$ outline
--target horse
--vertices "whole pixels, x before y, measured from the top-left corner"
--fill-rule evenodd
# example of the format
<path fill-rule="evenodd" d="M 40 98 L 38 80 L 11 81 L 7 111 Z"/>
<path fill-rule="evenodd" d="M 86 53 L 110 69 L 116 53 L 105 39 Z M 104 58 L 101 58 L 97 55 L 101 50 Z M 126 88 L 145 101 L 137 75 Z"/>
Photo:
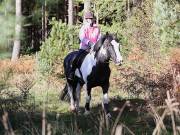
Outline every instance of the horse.
<path fill-rule="evenodd" d="M 86 97 L 85 110 L 84 114 L 89 114 L 90 112 L 91 90 L 93 87 L 99 86 L 102 88 L 103 94 L 103 100 L 102 102 L 103 108 L 107 117 L 111 117 L 108 105 L 109 100 L 108 95 L 108 91 L 110 83 L 109 80 L 111 71 L 109 65 L 110 60 L 111 60 L 117 65 L 121 65 L 123 60 L 119 48 L 120 50 L 120 46 L 115 35 L 107 33 L 94 45 L 94 48 L 86 55 L 82 61 L 81 65 L 75 71 L 75 79 L 73 80 L 68 80 L 68 73 L 73 61 L 77 55 L 78 51 L 71 52 L 65 57 L 64 62 L 64 68 L 66 79 L 67 81 L 66 86 L 63 92 L 63 96 L 60 96 L 62 100 L 68 93 L 70 97 L 70 107 L 72 111 L 78 111 L 79 109 L 79 104 L 81 88 L 85 85 Z"/>

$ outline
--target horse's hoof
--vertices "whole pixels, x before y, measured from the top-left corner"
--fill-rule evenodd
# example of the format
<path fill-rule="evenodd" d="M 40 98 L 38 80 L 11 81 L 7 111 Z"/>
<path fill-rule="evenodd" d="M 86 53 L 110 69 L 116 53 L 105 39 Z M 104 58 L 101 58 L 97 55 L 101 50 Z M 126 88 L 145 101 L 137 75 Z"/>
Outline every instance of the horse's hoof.
<path fill-rule="evenodd" d="M 110 113 L 107 113 L 106 116 L 107 119 L 111 119 L 112 117 Z"/>
<path fill-rule="evenodd" d="M 77 115 L 81 115 L 83 113 L 79 110 L 76 110 Z"/>
<path fill-rule="evenodd" d="M 84 113 L 85 116 L 89 115 L 90 113 L 91 112 L 86 110 Z"/>
<path fill-rule="evenodd" d="M 82 114 L 83 113 L 82 110 L 78 109 L 77 108 L 77 113 Z"/>
<path fill-rule="evenodd" d="M 76 108 L 73 106 L 71 106 L 70 109 L 71 112 L 76 112 Z"/>

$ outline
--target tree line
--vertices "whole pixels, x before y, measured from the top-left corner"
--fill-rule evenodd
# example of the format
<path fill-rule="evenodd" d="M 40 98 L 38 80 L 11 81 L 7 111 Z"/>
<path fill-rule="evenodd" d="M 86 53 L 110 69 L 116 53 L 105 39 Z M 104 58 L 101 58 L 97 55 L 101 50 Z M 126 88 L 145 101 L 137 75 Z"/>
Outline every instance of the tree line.
<path fill-rule="evenodd" d="M 178 20 L 179 0 L 173 0 L 170 1 L 166 0 L 144 0 L 146 1 L 138 0 L 105 0 L 107 1 L 99 0 L 98 1 L 92 0 L 53 0 L 55 1 L 47 0 L 33 0 L 29 1 L 23 0 L 18 0 L 14 1 L 8 0 L 0 0 L 0 21 L 2 25 L 1 41 L 0 42 L 1 47 L 0 49 L 5 48 L 12 50 L 12 60 L 18 59 L 20 52 L 23 54 L 31 53 L 39 51 L 43 41 L 45 41 L 50 33 L 52 26 L 50 23 L 54 16 L 56 20 L 60 20 L 64 23 L 68 24 L 69 27 L 83 23 L 83 13 L 88 10 L 92 10 L 94 13 L 96 18 L 96 22 L 105 30 L 110 30 L 117 33 L 122 42 L 128 46 L 129 45 L 133 46 L 134 42 L 137 42 L 142 49 L 146 50 L 148 47 L 148 38 L 153 40 L 150 42 L 156 42 L 157 39 L 162 50 L 169 46 L 177 46 L 179 43 L 177 39 L 179 35 L 178 30 L 179 18 Z M 140 35 L 139 39 L 134 39 L 139 33 Z M 150 27 L 151 31 L 146 29 Z M 135 41 L 132 43 L 133 39 Z"/>

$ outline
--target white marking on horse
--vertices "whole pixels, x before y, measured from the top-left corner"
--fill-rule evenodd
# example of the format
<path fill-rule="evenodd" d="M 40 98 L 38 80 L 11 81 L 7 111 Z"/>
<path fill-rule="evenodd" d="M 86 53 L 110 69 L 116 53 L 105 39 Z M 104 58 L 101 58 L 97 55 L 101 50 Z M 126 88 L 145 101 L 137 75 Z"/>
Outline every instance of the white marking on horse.
<path fill-rule="evenodd" d="M 107 53 L 106 49 L 103 47 L 101 47 L 100 50 L 100 54 L 106 55 Z"/>
<path fill-rule="evenodd" d="M 87 76 L 90 75 L 91 71 L 92 73 L 92 69 L 96 64 L 96 59 L 94 57 L 94 53 L 89 53 L 85 58 L 80 68 L 81 71 L 83 76 L 83 80 L 84 80 L 86 84 L 87 82 Z M 81 76 L 78 70 L 76 68 L 75 74 L 79 77 L 81 77 Z"/>
<path fill-rule="evenodd" d="M 120 53 L 119 48 L 119 43 L 118 43 L 114 40 L 112 40 L 111 43 L 113 45 L 116 55 L 117 59 L 116 57 L 116 62 L 119 62 L 123 60 L 123 59 Z"/>
<path fill-rule="evenodd" d="M 107 93 L 103 95 L 103 102 L 104 104 L 108 104 L 109 100 L 108 95 Z"/>
<path fill-rule="evenodd" d="M 76 94 L 77 100 L 76 98 L 77 101 L 75 103 L 75 107 L 78 112 L 79 110 L 79 105 L 81 92 L 81 88 L 82 88 L 78 82 L 76 89 Z"/>
<path fill-rule="evenodd" d="M 70 86 L 68 82 L 67 84 L 68 86 L 68 92 L 70 95 L 70 107 L 71 111 L 75 111 L 75 105 L 72 93 L 73 87 L 72 89 L 71 84 Z"/>

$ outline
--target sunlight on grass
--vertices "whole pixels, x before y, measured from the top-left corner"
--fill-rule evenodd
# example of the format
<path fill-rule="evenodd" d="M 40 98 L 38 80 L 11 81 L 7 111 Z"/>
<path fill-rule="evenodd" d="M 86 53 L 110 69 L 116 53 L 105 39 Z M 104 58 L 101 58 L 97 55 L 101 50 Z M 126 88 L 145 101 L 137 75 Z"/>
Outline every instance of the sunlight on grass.
<path fill-rule="evenodd" d="M 20 70 L 14 70 L 16 66 L 12 66 L 12 73 L 13 77 L 10 77 L 8 81 L 11 82 L 8 86 L 6 90 L 3 90 L 6 94 L 0 98 L 2 103 L 5 102 L 9 103 L 4 105 L 2 107 L 6 110 L 12 111 L 11 115 L 9 116 L 16 134 L 20 134 L 23 132 L 28 133 L 30 129 L 28 128 L 27 124 L 30 124 L 29 119 L 33 122 L 33 126 L 37 129 L 32 129 L 31 132 L 38 131 L 36 132 L 41 133 L 42 115 L 45 103 L 46 120 L 52 127 L 52 131 L 56 134 L 63 133 L 74 134 L 75 131 L 77 135 L 86 134 L 97 134 L 100 130 L 100 125 L 102 121 L 103 114 L 102 109 L 102 89 L 98 87 L 92 89 L 91 112 L 88 116 L 83 115 L 84 111 L 85 99 L 85 91 L 83 87 L 81 94 L 80 109 L 80 113 L 77 115 L 69 110 L 69 103 L 65 102 L 59 100 L 59 93 L 63 90 L 65 83 L 65 79 L 61 76 L 50 76 L 49 78 L 43 77 L 36 71 L 29 72 L 25 67 L 32 69 L 32 62 L 26 64 L 24 61 L 28 61 L 24 58 L 21 63 L 16 67 Z M 111 71 L 109 94 L 110 103 L 110 110 L 112 114 L 112 120 L 110 124 L 112 126 L 122 107 L 125 102 L 128 101 L 132 104 L 124 109 L 121 117 L 118 124 L 123 124 L 135 133 L 137 134 L 148 133 L 152 133 L 154 127 L 154 123 L 152 114 L 147 109 L 145 103 L 146 102 L 144 94 L 137 95 L 132 92 L 136 91 L 142 84 L 135 79 L 146 80 L 148 85 L 149 81 L 147 77 L 141 74 L 142 72 L 129 68 L 127 64 L 120 67 L 112 65 L 111 66 L 112 73 Z M 127 78 L 124 83 L 121 72 L 128 76 L 131 78 Z M 103 133 L 108 133 L 111 131 L 107 131 L 106 126 L 102 124 Z M 130 87 L 122 87 L 123 84 L 130 86 L 135 86 L 135 89 L 129 90 Z M 24 98 L 24 90 L 29 90 L 27 98 Z M 32 84 L 29 82 L 34 82 L 34 85 L 28 89 L 30 87 L 26 84 Z M 149 87 L 140 87 L 144 90 Z M 125 69 L 130 69 L 130 71 Z M 133 74 L 131 77 L 131 72 Z M 146 86 L 146 83 L 143 85 Z M 22 127 L 21 125 L 26 126 Z M 0 134 L 2 133 L 0 130 Z M 170 132 L 171 135 L 171 129 Z"/>

